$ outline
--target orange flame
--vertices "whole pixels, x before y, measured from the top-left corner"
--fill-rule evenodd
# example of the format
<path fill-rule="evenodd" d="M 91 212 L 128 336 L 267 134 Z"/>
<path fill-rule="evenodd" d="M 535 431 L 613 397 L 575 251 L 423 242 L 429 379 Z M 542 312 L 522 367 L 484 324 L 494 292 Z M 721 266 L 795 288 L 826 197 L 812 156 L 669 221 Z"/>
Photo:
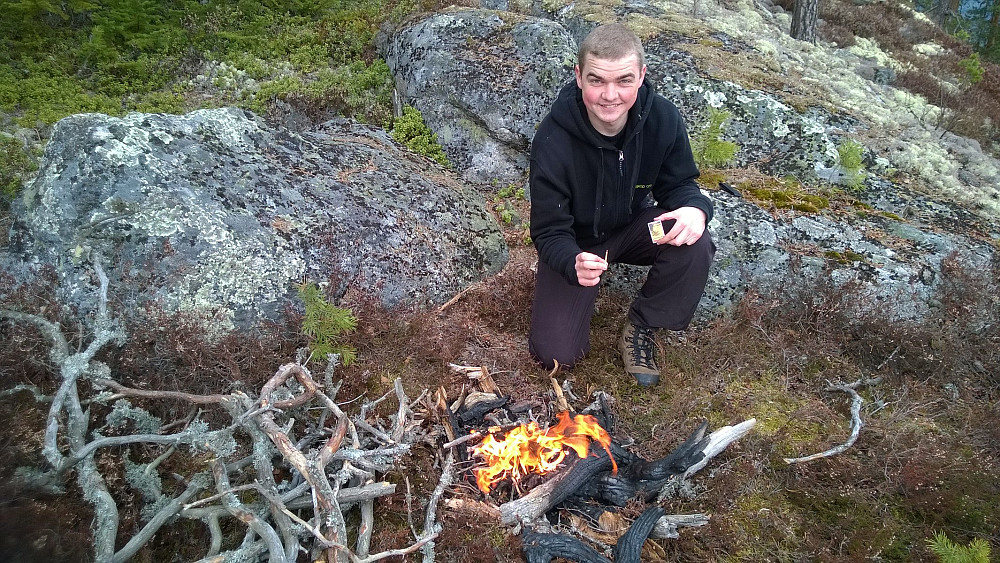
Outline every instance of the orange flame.
<path fill-rule="evenodd" d="M 487 495 L 494 484 L 508 477 L 516 482 L 531 473 L 543 475 L 555 470 L 567 455 L 566 448 L 571 448 L 581 459 L 587 457 L 591 441 L 598 441 L 612 459 L 613 471 L 617 472 L 617 465 L 610 451 L 610 437 L 592 415 L 577 415 L 571 419 L 568 412 L 559 412 L 557 425 L 544 431 L 534 421 L 510 430 L 502 440 L 498 440 L 491 435 L 487 435 L 481 445 L 473 449 L 472 454 L 483 457 L 486 466 L 474 470 L 478 487 Z"/>

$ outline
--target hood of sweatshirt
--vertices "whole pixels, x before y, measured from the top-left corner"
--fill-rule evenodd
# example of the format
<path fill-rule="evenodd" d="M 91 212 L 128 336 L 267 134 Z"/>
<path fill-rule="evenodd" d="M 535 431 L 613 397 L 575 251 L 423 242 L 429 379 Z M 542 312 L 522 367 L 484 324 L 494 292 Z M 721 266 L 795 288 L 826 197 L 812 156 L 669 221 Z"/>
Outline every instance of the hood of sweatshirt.
<path fill-rule="evenodd" d="M 588 120 L 588 114 L 582 98 L 582 91 L 577 85 L 575 81 L 571 81 L 562 88 L 551 110 L 552 117 L 559 126 L 580 139 L 596 147 L 616 149 L 594 129 Z M 639 130 L 649 113 L 652 106 L 655 92 L 654 86 L 647 79 L 639 88 L 636 101 L 629 111 L 625 129 L 624 143 L 628 143 Z"/>

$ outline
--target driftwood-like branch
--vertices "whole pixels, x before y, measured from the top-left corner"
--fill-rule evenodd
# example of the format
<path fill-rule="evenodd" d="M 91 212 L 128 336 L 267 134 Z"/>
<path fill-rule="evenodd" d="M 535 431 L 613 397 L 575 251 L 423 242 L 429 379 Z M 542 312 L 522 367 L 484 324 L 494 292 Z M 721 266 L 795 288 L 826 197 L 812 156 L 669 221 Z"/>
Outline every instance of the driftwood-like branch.
<path fill-rule="evenodd" d="M 724 450 L 732 443 L 740 439 L 756 426 L 756 419 L 752 418 L 739 424 L 731 426 L 725 426 L 713 432 L 709 435 L 707 443 L 702 451 L 704 457 L 698 462 L 691 466 L 685 471 L 683 477 L 686 479 L 706 466 L 709 461 Z"/>
<path fill-rule="evenodd" d="M 249 560 L 294 561 L 307 551 L 312 561 L 366 563 L 421 551 L 433 558 L 433 542 L 441 528 L 435 517 L 438 503 L 453 477 L 453 462 L 449 464 L 426 509 L 425 529 L 410 545 L 376 554 L 368 554 L 374 526 L 375 501 L 396 491 L 392 483 L 375 482 L 375 472 L 387 470 L 409 451 L 419 422 L 399 379 L 381 401 L 394 398 L 398 401 L 394 414 L 384 418 L 367 411 L 354 422 L 332 398 L 340 386 L 332 381 L 334 358 L 325 373 L 325 385 L 319 385 L 303 365 L 295 363 L 281 366 L 262 388 L 257 400 L 243 393 L 201 395 L 176 391 L 131 388 L 111 378 L 111 370 L 94 357 L 111 342 L 124 342 L 124 335 L 107 312 L 108 278 L 97 261 L 94 266 L 100 284 L 92 337 L 74 352 L 57 324 L 27 313 L 0 310 L 0 321 L 35 326 L 50 343 L 49 354 L 61 379 L 51 397 L 30 386 L 16 387 L 7 394 L 30 390 L 38 402 L 49 403 L 42 442 L 47 471 L 34 481 L 41 485 L 57 484 L 73 469 L 83 496 L 93 507 L 93 560 L 103 563 L 133 560 L 165 526 L 180 518 L 202 520 L 209 536 L 203 561 Z M 128 478 L 156 508 L 150 520 L 132 536 L 119 538 L 119 508 L 104 479 L 96 455 L 136 445 L 146 446 L 130 453 L 149 456 Z M 187 417 L 168 424 L 139 425 L 156 418 L 125 400 L 115 406 L 116 417 L 127 425 L 121 435 L 102 436 L 96 428 L 120 430 L 121 421 L 106 425 L 90 420 L 91 413 L 84 405 L 109 401 L 107 392 L 82 399 L 81 390 L 112 391 L 111 399 L 139 399 L 145 402 L 179 401 L 193 405 Z M 171 496 L 163 495 L 161 463 L 171 456 L 202 455 L 214 451 L 210 472 L 173 476 L 185 485 Z M 223 519 L 230 518 L 246 525 L 243 543 L 223 553 Z M 359 506 L 361 524 L 354 553 L 347 545 L 348 533 L 343 511 Z M 220 407 L 232 420 L 231 425 L 212 430 L 201 416 L 201 408 Z M 275 475 L 290 473 L 292 484 L 277 484 Z M 173 467 L 196 466 L 195 459 Z"/>
<path fill-rule="evenodd" d="M 863 402 L 863 398 L 855 390 L 862 385 L 869 384 L 876 384 L 882 380 L 877 378 L 869 380 L 860 380 L 846 384 L 831 384 L 824 389 L 828 391 L 841 391 L 847 393 L 852 397 L 851 412 L 851 434 L 844 443 L 817 454 L 796 458 L 784 458 L 785 462 L 789 464 L 802 463 L 839 454 L 845 451 L 855 443 L 860 433 L 863 423 L 860 413 Z"/>
<path fill-rule="evenodd" d="M 113 563 L 123 563 L 130 560 L 144 545 L 150 541 L 158 530 L 181 511 L 185 502 L 209 486 L 210 480 L 207 475 L 199 474 L 193 478 L 186 489 L 179 495 L 170 501 L 158 511 L 136 535 L 132 537 L 124 547 L 114 554 Z"/>

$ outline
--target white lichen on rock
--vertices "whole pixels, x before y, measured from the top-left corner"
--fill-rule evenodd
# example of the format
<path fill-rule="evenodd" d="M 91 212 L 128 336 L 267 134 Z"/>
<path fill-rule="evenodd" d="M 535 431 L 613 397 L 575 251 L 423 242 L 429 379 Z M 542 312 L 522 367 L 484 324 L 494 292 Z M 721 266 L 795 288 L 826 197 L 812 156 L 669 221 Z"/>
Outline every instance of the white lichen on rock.
<path fill-rule="evenodd" d="M 788 35 L 787 18 L 762 17 L 763 5 L 747 2 L 702 4 L 694 15 L 689 3 L 679 0 L 658 0 L 653 4 L 669 13 L 682 13 L 753 47 L 765 58 L 775 61 L 785 73 L 801 76 L 800 85 L 807 88 L 815 99 L 840 108 L 866 122 L 869 130 L 862 140 L 872 153 L 889 161 L 887 168 L 904 170 L 914 175 L 934 196 L 946 198 L 990 217 L 1000 215 L 1000 205 L 995 186 L 1000 185 L 1000 161 L 984 153 L 955 147 L 968 142 L 939 130 L 944 111 L 922 97 L 888 85 L 876 84 L 858 75 L 857 69 L 875 64 L 902 73 L 909 67 L 884 52 L 874 40 L 857 37 L 855 45 L 848 49 L 839 49 L 822 43 L 815 45 L 793 39 Z M 927 56 L 937 56 L 947 51 L 940 44 L 926 43 L 914 46 L 914 51 Z M 927 23 L 926 17 L 908 8 L 918 23 Z M 941 86 L 954 89 L 956 85 L 944 79 Z"/>

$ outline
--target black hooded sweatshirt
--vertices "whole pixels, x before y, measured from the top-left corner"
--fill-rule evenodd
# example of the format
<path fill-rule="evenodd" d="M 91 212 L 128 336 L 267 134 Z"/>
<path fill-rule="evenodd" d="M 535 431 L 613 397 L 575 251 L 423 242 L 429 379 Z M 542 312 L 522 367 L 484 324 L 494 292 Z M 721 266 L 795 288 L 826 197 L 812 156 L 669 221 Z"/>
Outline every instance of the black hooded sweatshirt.
<path fill-rule="evenodd" d="M 712 203 L 700 190 L 695 180 L 699 176 L 682 117 L 671 102 L 656 94 L 651 83 L 647 80 L 640 86 L 636 102 L 630 110 L 619 150 L 607 137 L 600 136 L 589 122 L 580 89 L 574 80 L 562 89 L 550 112 L 542 121 L 532 141 L 529 177 L 531 202 L 530 233 L 540 259 L 576 285 L 575 258 L 582 248 L 593 248 L 608 239 L 613 232 L 627 225 L 638 211 L 649 205 L 647 199 L 650 193 L 657 206 L 667 211 L 687 206 L 695 207 L 705 212 L 708 221 L 713 215 Z"/>

